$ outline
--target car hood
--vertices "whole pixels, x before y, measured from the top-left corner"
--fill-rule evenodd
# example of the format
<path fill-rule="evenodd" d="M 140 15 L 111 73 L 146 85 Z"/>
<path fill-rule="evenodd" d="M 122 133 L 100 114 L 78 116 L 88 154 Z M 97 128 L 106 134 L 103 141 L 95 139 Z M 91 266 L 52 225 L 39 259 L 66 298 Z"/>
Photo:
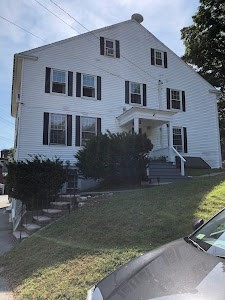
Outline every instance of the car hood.
<path fill-rule="evenodd" d="M 121 267 L 97 284 L 96 287 L 99 288 L 104 300 L 142 300 L 157 299 L 161 300 L 180 299 L 225 300 L 225 259 L 218 258 L 197 249 L 192 245 L 182 239 L 168 244 L 155 250 L 149 252 L 133 260 Z"/>

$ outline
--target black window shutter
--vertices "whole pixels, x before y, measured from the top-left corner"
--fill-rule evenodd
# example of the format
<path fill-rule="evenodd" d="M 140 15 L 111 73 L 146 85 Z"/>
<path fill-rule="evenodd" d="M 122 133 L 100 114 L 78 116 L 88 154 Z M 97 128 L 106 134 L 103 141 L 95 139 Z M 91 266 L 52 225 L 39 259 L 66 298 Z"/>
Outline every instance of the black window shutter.
<path fill-rule="evenodd" d="M 101 133 L 101 118 L 97 118 L 97 135 L 100 135 Z"/>
<path fill-rule="evenodd" d="M 76 97 L 81 97 L 81 73 L 78 73 L 77 71 L 76 76 Z"/>
<path fill-rule="evenodd" d="M 101 100 L 101 77 L 99 76 L 97 76 L 97 100 Z"/>
<path fill-rule="evenodd" d="M 125 81 L 125 103 L 128 104 L 129 104 L 129 81 Z"/>
<path fill-rule="evenodd" d="M 120 43 L 117 39 L 116 42 L 116 58 L 120 58 Z"/>
<path fill-rule="evenodd" d="M 170 90 L 171 89 L 167 88 L 167 109 L 170 109 Z"/>
<path fill-rule="evenodd" d="M 51 68 L 46 67 L 45 82 L 45 93 L 50 93 L 50 80 L 51 72 Z"/>
<path fill-rule="evenodd" d="M 67 146 L 72 146 L 72 115 L 67 115 Z"/>
<path fill-rule="evenodd" d="M 151 48 L 151 65 L 155 65 L 155 53 L 153 48 Z"/>
<path fill-rule="evenodd" d="M 187 128 L 185 127 L 183 127 L 183 131 L 184 143 L 184 153 L 187 153 Z"/>
<path fill-rule="evenodd" d="M 80 116 L 76 116 L 76 139 L 75 144 L 76 146 L 80 146 Z"/>
<path fill-rule="evenodd" d="M 49 113 L 45 112 L 44 111 L 44 115 L 43 130 L 43 143 L 44 145 L 48 145 L 48 140 L 49 124 Z"/>
<path fill-rule="evenodd" d="M 104 37 L 100 37 L 100 54 L 103 55 L 104 55 Z"/>
<path fill-rule="evenodd" d="M 69 71 L 68 72 L 68 96 L 73 96 L 73 72 Z"/>
<path fill-rule="evenodd" d="M 182 91 L 182 109 L 185 113 L 186 109 L 185 96 L 185 91 Z"/>
<path fill-rule="evenodd" d="M 167 52 L 164 52 L 164 68 L 167 68 L 168 67 L 167 62 Z"/>
<path fill-rule="evenodd" d="M 146 84 L 143 84 L 143 106 L 147 106 L 147 101 L 146 88 Z"/>

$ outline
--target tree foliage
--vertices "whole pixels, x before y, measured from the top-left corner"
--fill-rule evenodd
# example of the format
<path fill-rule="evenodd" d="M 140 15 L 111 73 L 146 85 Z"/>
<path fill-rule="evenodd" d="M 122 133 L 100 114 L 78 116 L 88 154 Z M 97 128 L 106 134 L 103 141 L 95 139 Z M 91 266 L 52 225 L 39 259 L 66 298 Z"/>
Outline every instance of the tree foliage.
<path fill-rule="evenodd" d="M 75 156 L 77 160 L 77 166 L 82 175 L 86 178 L 99 179 L 107 183 L 115 184 L 116 183 L 138 183 L 142 178 L 146 176 L 146 167 L 149 161 L 148 153 L 153 147 L 150 140 L 146 136 L 141 134 L 117 133 L 110 133 L 109 131 L 105 134 L 96 136 L 89 140 L 86 144 Z"/>
<path fill-rule="evenodd" d="M 224 0 L 200 0 L 200 5 L 197 13 L 193 17 L 193 23 L 191 26 L 183 28 L 181 31 L 181 36 L 184 42 L 185 48 L 185 52 L 183 59 L 187 62 L 195 66 L 200 74 L 214 86 L 221 90 L 222 94 L 218 102 L 221 136 L 222 142 L 225 146 L 225 4 Z"/>
<path fill-rule="evenodd" d="M 6 178 L 6 185 L 9 196 L 20 200 L 26 205 L 27 209 L 39 208 L 44 205 L 46 205 L 55 198 L 58 192 L 62 185 L 66 180 L 66 170 L 63 166 L 63 162 L 56 158 L 52 160 L 44 158 L 40 156 L 33 156 L 30 160 L 14 162 L 10 162 L 8 168 L 8 174 Z"/>

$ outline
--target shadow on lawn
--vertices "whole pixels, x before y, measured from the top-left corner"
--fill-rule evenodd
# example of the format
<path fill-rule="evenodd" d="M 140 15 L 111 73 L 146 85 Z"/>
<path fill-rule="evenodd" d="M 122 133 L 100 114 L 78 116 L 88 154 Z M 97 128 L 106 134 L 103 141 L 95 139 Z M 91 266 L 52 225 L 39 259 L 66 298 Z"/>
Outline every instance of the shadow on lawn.
<path fill-rule="evenodd" d="M 83 208 L 36 234 L 29 239 L 23 242 L 0 260 L 10 278 L 13 288 L 21 284 L 26 278 L 38 278 L 44 274 L 44 270 L 48 268 L 56 268 L 63 264 L 71 263 L 71 269 L 74 273 L 74 277 L 84 276 L 91 268 L 100 270 L 98 274 L 99 278 L 95 277 L 94 281 L 104 276 L 120 264 L 141 252 L 150 250 L 165 243 L 183 236 L 191 232 L 191 223 L 194 218 L 207 210 L 208 217 L 224 205 L 220 200 L 215 204 L 216 199 L 211 192 L 225 179 L 225 175 L 220 177 L 208 178 L 190 181 L 185 181 L 172 185 L 156 187 L 151 189 L 120 194 L 110 199 L 101 201 L 95 205 Z M 211 193 L 214 200 L 213 206 L 201 206 L 202 202 Z M 76 268 L 74 264 L 80 265 L 80 269 Z M 86 285 L 90 284 L 86 278 Z M 84 264 L 88 260 L 88 266 Z"/>

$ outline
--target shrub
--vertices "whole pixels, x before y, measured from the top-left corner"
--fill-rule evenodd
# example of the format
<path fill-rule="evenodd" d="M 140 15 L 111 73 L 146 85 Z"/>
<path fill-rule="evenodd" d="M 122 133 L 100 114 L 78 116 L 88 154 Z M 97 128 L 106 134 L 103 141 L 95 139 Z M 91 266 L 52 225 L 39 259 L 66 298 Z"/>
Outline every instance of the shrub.
<path fill-rule="evenodd" d="M 63 162 L 57 158 L 52 160 L 46 158 L 39 155 L 31 156 L 31 160 L 20 161 L 16 162 L 10 162 L 8 166 L 8 174 L 6 178 L 6 186 L 8 194 L 12 197 L 21 200 L 26 206 L 28 210 L 41 207 L 43 203 L 46 205 L 55 198 L 58 192 L 62 185 L 66 180 L 66 170 L 63 166 Z"/>
<path fill-rule="evenodd" d="M 96 136 L 87 141 L 86 145 L 74 156 L 77 160 L 77 166 L 82 175 L 86 178 L 99 179 L 107 183 L 115 184 L 116 183 L 138 183 L 146 177 L 146 168 L 149 162 L 148 153 L 152 148 L 153 146 L 151 142 L 145 134 L 131 134 L 123 132 L 124 133 L 110 133 L 109 131 L 105 134 Z"/>

